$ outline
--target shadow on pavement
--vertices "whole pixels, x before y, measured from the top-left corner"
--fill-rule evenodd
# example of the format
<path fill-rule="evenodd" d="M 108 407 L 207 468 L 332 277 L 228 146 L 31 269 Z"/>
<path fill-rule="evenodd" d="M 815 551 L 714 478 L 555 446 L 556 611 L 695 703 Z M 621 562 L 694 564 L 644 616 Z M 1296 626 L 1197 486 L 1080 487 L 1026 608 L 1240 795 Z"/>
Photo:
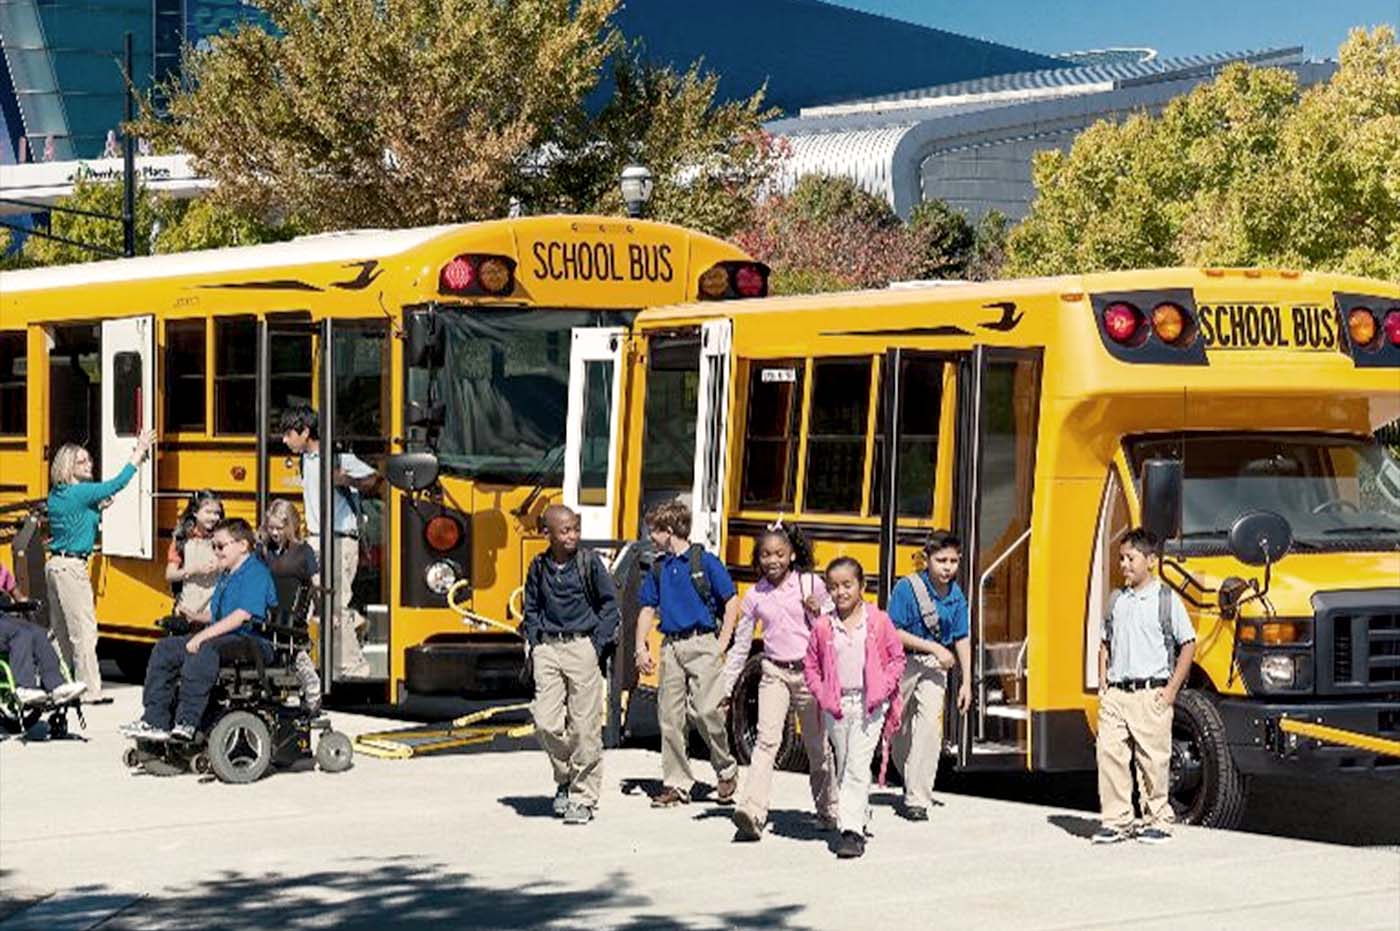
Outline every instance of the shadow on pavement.
<path fill-rule="evenodd" d="M 239 931 L 268 928 L 386 929 L 430 926 L 451 929 L 506 929 L 548 925 L 563 928 L 612 927 L 634 931 L 653 929 L 683 931 L 701 924 L 668 916 L 647 898 L 628 891 L 626 879 L 616 875 L 593 889 L 571 889 L 547 883 L 524 889 L 498 889 L 476 883 L 472 876 L 409 856 L 381 859 L 359 858 L 341 863 L 341 867 L 296 874 L 227 872 L 204 884 L 164 891 L 134 899 L 100 886 L 81 886 L 62 894 L 61 915 L 95 919 L 104 931 L 156 931 L 160 929 L 215 928 Z M 703 919 L 706 927 L 796 929 L 804 926 L 793 923 L 799 905 L 740 911 L 722 911 Z M 52 899 L 33 908 L 55 907 L 61 903 Z M 9 917 L 24 922 L 25 908 Z"/>
<path fill-rule="evenodd" d="M 1094 819 L 1067 815 L 1052 815 L 1047 817 L 1047 822 L 1075 837 L 1087 839 L 1093 836 L 1099 828 L 1100 823 L 1098 819 Z"/>
<path fill-rule="evenodd" d="M 497 799 L 501 804 L 512 809 L 519 816 L 529 818 L 538 818 L 549 819 L 554 817 L 553 806 L 553 798 L 546 796 L 507 796 Z"/>

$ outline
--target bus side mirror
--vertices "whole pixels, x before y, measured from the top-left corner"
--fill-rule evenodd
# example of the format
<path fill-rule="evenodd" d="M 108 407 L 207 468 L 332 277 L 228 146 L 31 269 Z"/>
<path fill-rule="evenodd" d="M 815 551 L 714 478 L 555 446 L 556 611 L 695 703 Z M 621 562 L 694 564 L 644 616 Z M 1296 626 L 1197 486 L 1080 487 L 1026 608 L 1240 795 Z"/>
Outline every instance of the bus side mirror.
<path fill-rule="evenodd" d="M 1142 525 L 1162 541 L 1177 537 L 1180 528 L 1183 476 L 1183 466 L 1179 460 L 1161 459 L 1150 459 L 1143 463 L 1141 483 L 1142 507 Z"/>
<path fill-rule="evenodd" d="M 405 362 L 410 367 L 426 368 L 443 366 L 445 354 L 445 329 L 438 323 L 436 312 L 429 310 L 417 310 L 405 315 Z"/>
<path fill-rule="evenodd" d="M 411 452 L 392 455 L 386 460 L 385 469 L 386 478 L 391 486 L 402 491 L 413 492 L 421 491 L 430 487 L 437 481 L 439 473 L 439 462 L 434 454 L 427 452 Z"/>
<path fill-rule="evenodd" d="M 430 400 L 409 400 L 405 408 L 405 418 L 407 426 L 431 429 L 441 427 L 445 422 L 445 406 L 443 402 Z"/>
<path fill-rule="evenodd" d="M 1268 566 L 1281 560 L 1289 550 L 1293 541 L 1290 523 L 1285 518 L 1275 512 L 1260 510 L 1250 510 L 1239 516 L 1231 526 L 1228 535 L 1228 547 L 1234 558 L 1245 564 L 1253 566 Z"/>

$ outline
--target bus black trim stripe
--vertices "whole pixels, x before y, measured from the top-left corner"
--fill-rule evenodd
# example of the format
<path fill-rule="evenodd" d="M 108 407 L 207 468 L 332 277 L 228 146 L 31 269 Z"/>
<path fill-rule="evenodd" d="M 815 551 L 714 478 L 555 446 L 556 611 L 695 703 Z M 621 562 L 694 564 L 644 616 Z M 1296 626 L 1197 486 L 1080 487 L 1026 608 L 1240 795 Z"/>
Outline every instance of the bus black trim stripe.
<path fill-rule="evenodd" d="M 858 525 L 793 519 L 791 522 L 800 526 L 803 532 L 809 539 L 853 543 L 879 543 L 880 533 L 878 525 Z M 730 536 L 755 537 L 769 526 L 767 520 L 744 518 L 730 518 L 726 527 Z M 896 540 L 898 545 L 923 545 L 931 529 L 905 527 L 898 530 Z"/>

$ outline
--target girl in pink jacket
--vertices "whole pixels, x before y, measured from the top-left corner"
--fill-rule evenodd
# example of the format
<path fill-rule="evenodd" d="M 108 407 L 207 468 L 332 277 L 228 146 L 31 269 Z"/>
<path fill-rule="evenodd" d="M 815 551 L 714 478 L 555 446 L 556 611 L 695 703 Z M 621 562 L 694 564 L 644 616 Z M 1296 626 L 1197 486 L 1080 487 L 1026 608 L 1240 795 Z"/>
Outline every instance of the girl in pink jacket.
<path fill-rule="evenodd" d="M 906 659 L 895 628 L 888 615 L 863 599 L 865 583 L 862 566 L 852 557 L 840 557 L 828 565 L 825 582 L 835 604 L 836 616 L 823 615 L 814 622 L 804 665 L 805 682 L 824 714 L 825 729 L 832 744 L 838 792 L 838 827 L 841 833 L 834 850 L 839 858 L 854 858 L 863 855 L 868 821 L 871 763 L 877 744 L 883 744 L 880 781 L 883 786 L 889 753 L 889 740 L 899 727 L 901 708 L 899 685 Z"/>

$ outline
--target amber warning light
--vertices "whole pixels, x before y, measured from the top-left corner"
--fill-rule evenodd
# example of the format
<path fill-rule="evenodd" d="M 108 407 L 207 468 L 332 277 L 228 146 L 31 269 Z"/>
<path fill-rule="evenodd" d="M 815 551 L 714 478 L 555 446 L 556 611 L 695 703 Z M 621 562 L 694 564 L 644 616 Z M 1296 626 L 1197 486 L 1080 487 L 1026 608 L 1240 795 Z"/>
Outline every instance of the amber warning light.
<path fill-rule="evenodd" d="M 700 300 L 717 300 L 742 299 L 763 297 L 768 294 L 769 268 L 760 262 L 727 261 L 718 263 L 705 271 L 698 280 L 698 292 Z"/>

